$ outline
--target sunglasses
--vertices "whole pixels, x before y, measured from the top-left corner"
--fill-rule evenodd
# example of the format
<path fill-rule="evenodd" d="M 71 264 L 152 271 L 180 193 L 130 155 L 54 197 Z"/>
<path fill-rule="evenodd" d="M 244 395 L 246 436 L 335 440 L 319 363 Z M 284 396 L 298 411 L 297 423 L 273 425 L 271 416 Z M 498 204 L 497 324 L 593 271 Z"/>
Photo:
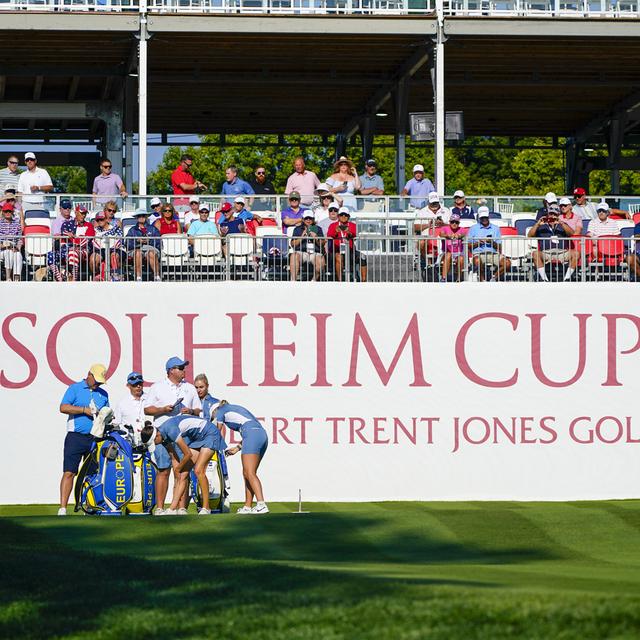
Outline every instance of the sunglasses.
<path fill-rule="evenodd" d="M 450 225 L 460 225 L 460 222 L 458 221 L 452 221 L 451 220 Z"/>
<path fill-rule="evenodd" d="M 341 217 L 349 217 L 350 214 L 344 213 L 339 213 L 338 215 Z"/>
<path fill-rule="evenodd" d="M 115 213 L 118 211 L 115 209 L 109 208 L 107 209 L 106 210 L 106 211 L 111 213 Z"/>
<path fill-rule="evenodd" d="M 185 165 L 187 168 L 191 168 L 193 163 L 185 163 Z"/>
<path fill-rule="evenodd" d="M 112 165 L 102 165 L 102 168 L 107 169 L 113 168 L 112 167 Z"/>
<path fill-rule="evenodd" d="M 13 161 L 9 160 L 8 163 L 9 164 L 17 165 L 18 163 L 18 161 Z"/>
<path fill-rule="evenodd" d="M 34 162 L 37 160 L 30 158 L 25 160 L 27 161 L 25 162 Z"/>
<path fill-rule="evenodd" d="M 134 387 L 141 386 L 143 385 L 143 381 L 130 381 L 129 384 Z"/>
<path fill-rule="evenodd" d="M 173 367 L 173 369 L 177 369 L 178 370 L 183 371 L 185 370 L 185 366 L 177 366 Z"/>
<path fill-rule="evenodd" d="M 265 172 L 263 171 L 260 171 L 256 172 L 256 175 L 265 175 Z"/>
<path fill-rule="evenodd" d="M 163 209 L 162 212 L 165 213 L 173 213 L 171 209 Z"/>

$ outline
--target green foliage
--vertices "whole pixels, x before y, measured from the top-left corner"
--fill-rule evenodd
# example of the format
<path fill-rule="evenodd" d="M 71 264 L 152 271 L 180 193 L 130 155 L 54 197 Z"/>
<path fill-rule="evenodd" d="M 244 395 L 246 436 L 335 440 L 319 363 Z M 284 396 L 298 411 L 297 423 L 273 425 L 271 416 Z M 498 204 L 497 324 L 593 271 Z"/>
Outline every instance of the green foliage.
<path fill-rule="evenodd" d="M 51 177 L 54 187 L 54 191 L 58 193 L 78 193 L 80 194 L 87 193 L 87 182 L 86 171 L 83 167 L 67 166 L 62 166 L 58 167 L 47 167 L 47 170 Z"/>

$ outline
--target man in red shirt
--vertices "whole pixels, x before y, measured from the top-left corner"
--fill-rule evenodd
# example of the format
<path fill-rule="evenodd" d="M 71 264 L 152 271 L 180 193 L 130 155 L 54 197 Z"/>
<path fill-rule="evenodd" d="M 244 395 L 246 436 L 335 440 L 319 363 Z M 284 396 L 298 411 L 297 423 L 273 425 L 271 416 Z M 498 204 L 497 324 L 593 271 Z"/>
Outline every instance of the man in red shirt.
<path fill-rule="evenodd" d="M 177 195 L 191 195 L 200 190 L 205 189 L 205 185 L 195 179 L 191 172 L 191 168 L 193 164 L 193 158 L 187 154 L 181 155 L 180 163 L 171 175 L 171 181 L 173 193 Z M 173 206 L 189 204 L 189 198 L 174 199 Z"/>
<path fill-rule="evenodd" d="M 352 270 L 356 264 L 360 267 L 360 274 L 362 282 L 366 281 L 367 273 L 366 257 L 361 254 L 355 247 L 354 240 L 356 236 L 356 224 L 350 221 L 350 211 L 348 207 L 341 207 L 338 214 L 338 221 L 331 224 L 328 229 L 327 234 L 327 238 L 331 239 L 327 247 L 328 259 L 327 261 L 329 265 L 334 264 L 335 268 L 335 276 L 338 281 L 342 281 L 343 277 L 343 268 L 348 264 Z M 348 263 L 346 260 L 348 253 Z"/>

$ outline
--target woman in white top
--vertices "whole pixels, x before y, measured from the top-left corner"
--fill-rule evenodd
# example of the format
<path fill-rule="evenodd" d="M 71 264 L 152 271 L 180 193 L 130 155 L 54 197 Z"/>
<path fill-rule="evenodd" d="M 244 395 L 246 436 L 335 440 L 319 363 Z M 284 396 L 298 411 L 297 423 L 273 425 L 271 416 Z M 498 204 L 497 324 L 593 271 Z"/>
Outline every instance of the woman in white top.
<path fill-rule="evenodd" d="M 361 187 L 360 180 L 357 171 L 350 160 L 342 155 L 334 165 L 334 172 L 326 182 L 330 189 L 330 192 L 341 196 L 343 200 L 343 206 L 349 207 L 353 211 L 357 211 L 357 202 L 354 194 L 359 191 Z"/>

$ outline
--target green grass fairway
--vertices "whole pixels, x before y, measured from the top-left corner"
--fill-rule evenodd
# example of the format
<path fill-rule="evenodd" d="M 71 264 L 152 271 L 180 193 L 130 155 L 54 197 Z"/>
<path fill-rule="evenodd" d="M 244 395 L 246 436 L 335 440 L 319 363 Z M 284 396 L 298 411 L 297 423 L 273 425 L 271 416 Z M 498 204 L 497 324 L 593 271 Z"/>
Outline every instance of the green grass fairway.
<path fill-rule="evenodd" d="M 312 504 L 308 515 L 291 515 L 293 505 L 273 504 L 271 515 L 150 518 L 53 517 L 55 506 L 0 507 L 0 638 L 136 638 L 303 639 L 419 638 L 440 639 L 603 639 L 640 638 L 640 500 L 566 503 L 408 503 Z"/>

